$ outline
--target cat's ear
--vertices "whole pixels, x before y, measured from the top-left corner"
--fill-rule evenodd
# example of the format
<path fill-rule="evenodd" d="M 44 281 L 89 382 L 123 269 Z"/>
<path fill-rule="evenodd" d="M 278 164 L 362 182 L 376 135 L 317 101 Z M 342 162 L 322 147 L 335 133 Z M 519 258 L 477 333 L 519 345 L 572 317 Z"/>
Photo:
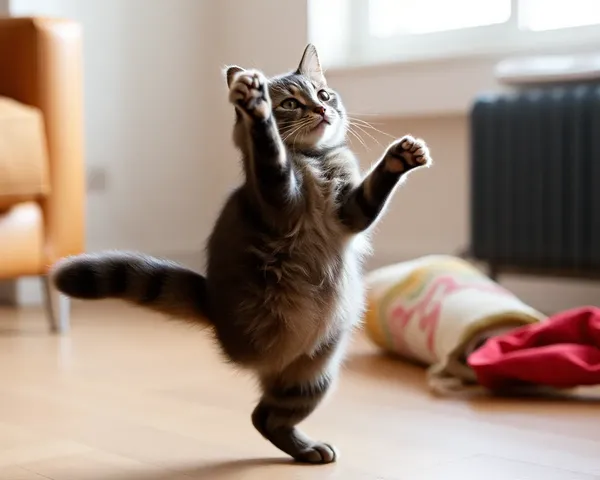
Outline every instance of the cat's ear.
<path fill-rule="evenodd" d="M 311 44 L 308 44 L 305 49 L 296 73 L 301 74 L 308 77 L 317 84 L 322 86 L 326 85 L 326 80 L 323 73 L 318 56 L 318 54 L 315 46 Z"/>
<path fill-rule="evenodd" d="M 242 71 L 244 71 L 244 69 L 238 66 L 234 65 L 226 67 L 223 71 L 227 82 L 227 86 L 230 87 L 233 79 L 236 74 Z"/>

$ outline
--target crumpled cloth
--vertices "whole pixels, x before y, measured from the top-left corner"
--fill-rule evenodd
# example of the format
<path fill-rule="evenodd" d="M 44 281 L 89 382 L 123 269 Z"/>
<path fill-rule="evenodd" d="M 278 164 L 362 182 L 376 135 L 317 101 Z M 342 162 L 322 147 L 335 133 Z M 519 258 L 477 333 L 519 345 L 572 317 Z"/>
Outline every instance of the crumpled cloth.
<path fill-rule="evenodd" d="M 479 384 L 491 390 L 500 390 L 517 386 L 537 385 L 561 389 L 583 386 L 600 385 L 600 307 L 581 307 L 556 314 L 541 322 L 517 328 L 508 332 L 489 339 L 479 348 L 469 355 L 467 359 L 468 364 L 474 371 Z"/>

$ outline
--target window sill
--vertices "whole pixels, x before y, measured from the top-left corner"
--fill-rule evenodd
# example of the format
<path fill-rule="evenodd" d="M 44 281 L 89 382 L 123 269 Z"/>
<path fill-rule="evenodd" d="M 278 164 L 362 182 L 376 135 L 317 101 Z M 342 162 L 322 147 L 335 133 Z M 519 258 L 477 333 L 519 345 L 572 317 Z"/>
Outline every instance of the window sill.
<path fill-rule="evenodd" d="M 353 115 L 376 115 L 381 118 L 391 118 L 457 115 L 466 115 L 469 111 L 474 98 L 483 92 L 500 91 L 510 88 L 500 83 L 495 76 L 495 68 L 507 55 L 491 54 L 477 56 L 475 55 L 394 63 L 365 65 L 349 67 L 337 67 L 326 70 L 328 83 L 339 92 L 348 111 Z M 560 51 L 539 50 L 527 55 L 565 53 Z M 572 54 L 589 52 L 591 48 L 578 48 L 566 53 Z"/>

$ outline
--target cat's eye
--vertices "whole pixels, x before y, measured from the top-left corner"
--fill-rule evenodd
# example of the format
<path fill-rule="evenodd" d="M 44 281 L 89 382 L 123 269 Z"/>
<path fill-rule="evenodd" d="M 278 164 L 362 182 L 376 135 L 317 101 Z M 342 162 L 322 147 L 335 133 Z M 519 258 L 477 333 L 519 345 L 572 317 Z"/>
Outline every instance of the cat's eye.
<path fill-rule="evenodd" d="M 294 98 L 289 98 L 285 100 L 280 104 L 281 109 L 282 108 L 288 110 L 293 110 L 299 108 L 300 104 L 299 101 Z"/>
<path fill-rule="evenodd" d="M 331 96 L 330 95 L 327 91 L 323 90 L 318 91 L 318 95 L 319 99 L 323 101 L 327 101 L 330 100 Z"/>

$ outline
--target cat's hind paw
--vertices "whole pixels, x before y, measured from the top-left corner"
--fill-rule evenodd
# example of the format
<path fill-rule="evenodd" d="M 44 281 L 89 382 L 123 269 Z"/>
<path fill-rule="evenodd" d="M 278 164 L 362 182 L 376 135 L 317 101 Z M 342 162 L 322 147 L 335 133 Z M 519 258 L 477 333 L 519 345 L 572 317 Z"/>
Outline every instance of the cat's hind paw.
<path fill-rule="evenodd" d="M 329 444 L 321 442 L 315 442 L 314 444 L 296 453 L 294 457 L 297 462 L 313 464 L 327 464 L 336 462 L 337 458 L 339 455 L 335 448 Z"/>

